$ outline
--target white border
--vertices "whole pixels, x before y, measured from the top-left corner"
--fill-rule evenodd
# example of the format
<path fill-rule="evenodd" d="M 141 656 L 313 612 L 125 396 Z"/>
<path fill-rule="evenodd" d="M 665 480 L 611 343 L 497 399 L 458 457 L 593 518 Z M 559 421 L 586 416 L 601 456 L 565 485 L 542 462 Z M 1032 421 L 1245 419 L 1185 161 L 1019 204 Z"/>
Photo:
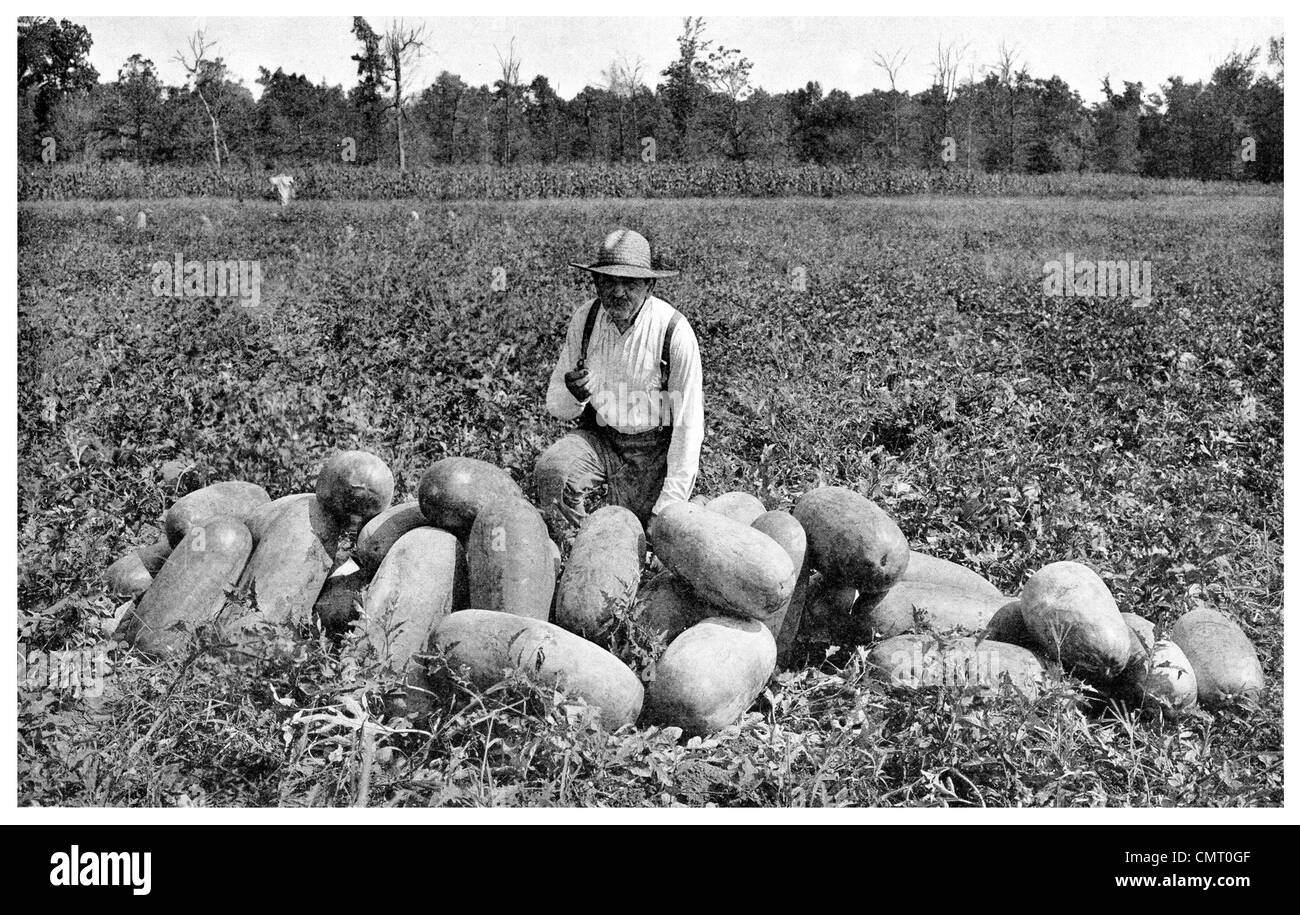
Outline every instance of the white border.
<path fill-rule="evenodd" d="M 428 824 L 579 823 L 856 824 L 1276 824 L 1297 822 L 1294 794 L 1296 763 L 1290 751 L 1285 754 L 1286 805 L 1280 809 L 1219 810 L 1154 808 L 942 810 L 909 808 L 858 808 L 846 810 L 723 809 L 640 810 L 512 809 L 436 810 L 384 809 L 226 809 L 16 808 L 16 753 L 0 753 L 0 804 L 6 822 L 29 824 L 274 824 Z M 16 558 L 17 476 L 16 359 L 4 372 L 7 447 L 0 454 L 9 485 L 4 498 L 13 507 L 2 538 Z M 3 325 L 10 352 L 17 354 L 16 198 L 4 200 L 8 211 L 3 223 L 5 270 L 10 280 L 4 291 Z M 550 2 L 543 9 L 521 0 L 503 0 L 492 7 L 494 15 L 648 15 L 652 10 L 635 8 L 612 11 L 607 3 Z M 1149 16 L 1187 17 L 1187 4 L 1168 0 L 1140 3 L 1100 0 L 1069 14 L 1110 17 Z M 653 7 L 654 15 L 790 15 L 790 5 L 763 0 L 744 2 L 710 3 L 703 10 L 673 3 Z M 374 14 L 329 0 L 277 7 L 276 16 L 300 14 L 305 16 Z M 815 0 L 798 5 L 803 16 L 847 15 L 867 18 L 887 12 Z M 908 17 L 973 15 L 968 3 L 951 1 L 908 4 Z M 1019 16 L 1051 20 L 1070 16 L 1043 16 L 1040 3 L 1017 0 L 996 4 L 996 16 Z M 114 15 L 175 16 L 174 4 L 136 2 L 114 5 Z M 103 4 L 70 1 L 54 11 L 23 10 L 24 15 L 103 16 Z M 1291 379 L 1295 377 L 1293 324 L 1288 314 L 1284 341 L 1285 401 L 1294 403 Z M 266 12 L 265 4 L 239 0 L 223 3 L 217 16 L 254 16 Z M 1249 15 L 1283 19 L 1289 32 L 1288 6 L 1273 0 L 1251 5 Z M 1285 735 L 1295 733 L 1295 674 L 1284 686 Z M 425 5 L 399 4 L 382 12 L 434 18 Z M 15 654 L 6 650 L 0 671 L 3 682 L 16 683 Z M 7 174 L 17 176 L 16 147 L 12 141 L 1 144 Z M 16 705 L 4 702 L 5 734 L 16 734 Z M 5 593 L 16 595 L 16 571 L 12 562 L 3 567 Z M 5 124 L 16 125 L 15 94 L 4 93 Z M 1296 480 L 1289 454 L 1285 468 L 1285 492 L 1294 492 Z M 1192 14 L 1214 18 L 1226 10 L 1203 3 Z M 1285 667 L 1295 671 L 1291 634 L 1285 635 Z M 1284 420 L 1284 441 L 1293 442 L 1296 430 L 1290 410 Z M 1284 511 L 1285 531 L 1295 530 L 1293 505 L 1289 501 Z M 1285 243 L 1286 267 L 1296 262 L 1294 236 Z M 1287 170 L 1295 176 L 1296 156 L 1294 143 L 1286 158 Z M 7 639 L 15 633 L 16 609 L 7 616 Z M 16 46 L 10 43 L 8 73 L 15 73 Z M 1295 112 L 1286 112 L 1287 135 L 1294 134 Z M 1285 568 L 1291 568 L 1292 544 L 1285 540 Z M 1292 222 L 1293 203 L 1284 202 L 1285 221 Z"/>

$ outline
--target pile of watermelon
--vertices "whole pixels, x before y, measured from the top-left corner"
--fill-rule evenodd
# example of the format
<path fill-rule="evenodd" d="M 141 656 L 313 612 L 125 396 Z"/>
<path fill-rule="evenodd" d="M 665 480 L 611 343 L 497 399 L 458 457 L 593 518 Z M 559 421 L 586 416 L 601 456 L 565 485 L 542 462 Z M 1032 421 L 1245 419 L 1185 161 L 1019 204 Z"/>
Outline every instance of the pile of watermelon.
<path fill-rule="evenodd" d="M 334 456 L 319 474 L 315 493 L 291 494 L 275 500 L 258 484 L 236 481 L 215 483 L 180 498 L 166 513 L 161 540 L 122 556 L 108 568 L 107 577 L 111 593 L 126 598 L 114 638 L 150 656 L 172 656 L 187 650 L 195 625 L 213 620 L 226 609 L 229 591 L 248 587 L 256 597 L 257 612 L 231 621 L 234 635 L 254 641 L 260 624 L 278 624 L 309 617 L 335 566 L 341 536 L 349 526 L 390 506 L 394 487 L 393 475 L 383 461 L 364 451 L 347 451 Z"/>
<path fill-rule="evenodd" d="M 1209 707 L 1261 689 L 1264 676 L 1253 647 L 1235 623 L 1211 608 L 1193 610 L 1160 639 L 1149 621 L 1120 612 L 1100 576 L 1077 562 L 1054 562 L 1033 575 L 1014 599 L 970 569 L 912 550 L 898 526 L 878 505 L 848 488 L 822 487 L 803 494 L 791 511 L 768 511 L 759 499 L 742 491 L 667 505 L 645 531 L 634 513 L 609 505 L 586 517 L 564 560 L 541 514 L 506 470 L 476 459 L 451 456 L 431 464 L 420 480 L 417 499 L 393 506 L 394 476 L 383 460 L 365 451 L 343 451 L 325 462 L 314 491 L 274 498 L 252 482 L 220 482 L 183 496 L 166 513 L 163 539 L 123 556 L 107 570 L 110 589 L 125 599 L 113 638 L 148 657 L 188 652 L 197 627 L 220 618 L 225 636 L 253 652 L 269 626 L 318 619 L 325 629 L 354 629 L 362 646 L 404 679 L 408 707 L 418 711 L 428 694 L 422 656 L 435 646 L 478 685 L 488 687 L 518 669 L 587 702 L 608 729 L 642 721 L 701 735 L 733 724 L 751 706 L 779 665 L 789 665 L 797 640 L 828 631 L 839 644 L 869 644 L 873 674 L 900 687 L 943 685 L 978 693 L 1013 687 L 1033 696 L 1056 670 L 1064 669 L 1123 702 L 1177 714 L 1200 703 Z M 647 674 L 647 683 L 598 642 L 611 623 L 631 615 L 645 632 L 660 634 L 667 648 Z M 245 594 L 252 611 L 230 616 L 233 593 Z"/>
<path fill-rule="evenodd" d="M 1007 682 L 1031 697 L 1062 670 L 1086 682 L 1099 694 L 1136 707 L 1177 716 L 1199 705 L 1213 709 L 1263 689 L 1263 671 L 1253 644 L 1233 620 L 1206 606 L 1185 613 L 1167 634 L 1157 636 L 1155 623 L 1131 613 L 1121 613 L 1103 579 L 1088 566 L 1072 561 L 1053 562 L 1032 574 L 1014 599 L 971 569 L 911 550 L 901 532 L 877 505 L 851 490 L 824 486 L 805 495 L 795 506 L 794 517 L 807 528 L 809 578 L 801 623 L 843 644 L 872 644 L 868 657 L 873 673 L 896 686 L 947 686 L 979 693 L 996 692 Z M 791 613 L 778 640 L 790 638 Z"/>

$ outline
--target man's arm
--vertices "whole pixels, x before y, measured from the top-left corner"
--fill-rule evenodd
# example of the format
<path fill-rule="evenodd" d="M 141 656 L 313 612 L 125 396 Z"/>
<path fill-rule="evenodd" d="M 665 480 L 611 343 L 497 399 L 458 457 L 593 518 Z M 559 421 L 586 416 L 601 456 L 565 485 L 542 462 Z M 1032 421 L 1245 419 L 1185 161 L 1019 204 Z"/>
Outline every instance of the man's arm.
<path fill-rule="evenodd" d="M 699 455 L 704 435 L 704 423 L 701 362 L 697 339 L 688 322 L 682 319 L 678 325 L 670 346 L 672 366 L 669 379 L 668 402 L 672 412 L 672 435 L 668 454 L 666 479 L 652 513 L 656 515 L 667 502 L 689 499 L 699 466 Z"/>
<path fill-rule="evenodd" d="M 581 308 L 576 310 L 571 320 L 565 342 L 550 378 L 546 401 L 547 411 L 556 418 L 562 420 L 572 420 L 580 417 L 586 401 L 579 401 L 569 392 L 564 375 L 575 367 L 578 353 L 582 344 L 582 330 L 588 308 Z"/>

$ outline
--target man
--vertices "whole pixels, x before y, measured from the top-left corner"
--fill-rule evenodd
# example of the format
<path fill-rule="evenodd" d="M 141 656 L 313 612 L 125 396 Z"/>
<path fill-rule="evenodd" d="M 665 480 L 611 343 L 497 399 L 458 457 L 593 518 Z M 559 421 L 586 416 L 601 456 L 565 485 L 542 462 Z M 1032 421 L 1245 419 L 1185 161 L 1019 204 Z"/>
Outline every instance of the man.
<path fill-rule="evenodd" d="M 279 196 L 282 208 L 287 207 L 288 203 L 294 196 L 294 178 L 285 174 L 279 174 L 269 179 Z"/>
<path fill-rule="evenodd" d="M 605 483 L 610 503 L 628 508 L 646 525 L 668 501 L 689 499 L 695 482 L 703 436 L 702 374 L 697 340 L 687 320 L 668 303 L 652 295 L 656 279 L 675 276 L 677 272 L 652 269 L 649 242 L 637 232 L 619 228 L 603 239 L 594 264 L 570 264 L 592 275 L 596 298 L 575 310 L 547 392 L 547 410 L 561 420 L 579 420 L 578 428 L 561 437 L 538 458 L 535 473 L 538 501 L 557 541 L 579 526 L 586 515 L 584 499 L 591 489 Z"/>

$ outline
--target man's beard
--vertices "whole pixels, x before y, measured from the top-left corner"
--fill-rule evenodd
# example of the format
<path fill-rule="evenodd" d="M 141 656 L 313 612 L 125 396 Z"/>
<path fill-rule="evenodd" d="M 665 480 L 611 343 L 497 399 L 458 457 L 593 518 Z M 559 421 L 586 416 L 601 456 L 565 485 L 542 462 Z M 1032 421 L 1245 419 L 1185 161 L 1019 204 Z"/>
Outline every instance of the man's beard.
<path fill-rule="evenodd" d="M 649 293 L 637 304 L 627 303 L 623 305 L 606 305 L 607 309 L 613 317 L 620 321 L 633 321 L 638 314 L 640 310 L 648 300 Z"/>

